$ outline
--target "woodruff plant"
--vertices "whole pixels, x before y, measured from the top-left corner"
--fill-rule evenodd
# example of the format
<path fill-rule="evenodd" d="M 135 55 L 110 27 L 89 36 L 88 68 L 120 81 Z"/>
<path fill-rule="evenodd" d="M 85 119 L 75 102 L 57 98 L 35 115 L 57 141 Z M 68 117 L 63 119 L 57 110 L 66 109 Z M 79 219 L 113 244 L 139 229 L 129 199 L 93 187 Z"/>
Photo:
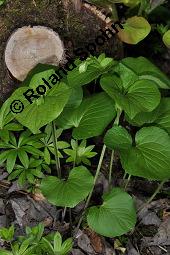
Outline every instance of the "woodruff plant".
<path fill-rule="evenodd" d="M 57 176 L 47 176 L 43 178 L 40 187 L 44 196 L 54 205 L 72 208 L 85 199 L 84 213 L 88 207 L 87 218 L 88 225 L 99 234 L 109 237 L 119 236 L 133 229 L 136 222 L 136 214 L 133 199 L 129 194 L 120 188 L 112 188 L 102 196 L 103 204 L 96 206 L 89 206 L 94 187 L 100 172 L 106 149 L 112 149 L 109 172 L 109 183 L 112 176 L 112 169 L 115 151 L 119 153 L 121 165 L 127 174 L 154 180 L 162 181 L 161 186 L 170 176 L 170 109 L 170 98 L 161 96 L 161 91 L 164 96 L 170 87 L 170 80 L 154 65 L 144 57 L 133 58 L 129 57 L 118 61 L 108 58 L 102 53 L 98 58 L 92 56 L 79 64 L 74 70 L 70 71 L 67 75 L 42 97 L 30 104 L 24 99 L 23 92 L 35 86 L 42 77 L 49 77 L 49 72 L 53 73 L 56 67 L 52 66 L 41 69 L 42 65 L 37 65 L 36 82 L 34 70 L 29 74 L 29 78 L 24 82 L 22 87 L 18 88 L 4 104 L 1 108 L 0 115 L 1 129 L 6 123 L 2 121 L 11 116 L 10 103 L 16 99 L 21 99 L 25 107 L 22 113 L 12 115 L 15 120 L 33 133 L 32 137 L 40 135 L 46 125 L 51 125 L 50 136 L 46 129 L 47 137 L 43 142 L 47 148 L 53 148 L 56 162 Z M 72 137 L 76 143 L 72 141 L 72 148 L 79 145 L 84 151 L 88 148 L 88 154 L 93 147 L 87 147 L 83 140 L 88 142 L 90 138 L 100 136 L 106 131 L 103 140 L 103 144 L 95 176 L 84 165 L 87 161 L 75 159 L 73 150 L 64 149 L 67 155 L 72 155 L 75 163 L 72 169 L 68 172 L 62 171 L 56 131 L 56 127 L 63 130 L 62 135 L 70 129 L 72 133 Z M 126 129 L 123 120 L 139 128 L 135 136 Z M 98 92 L 96 92 L 89 96 L 83 97 L 83 88 L 91 89 L 93 83 Z M 42 141 L 42 136 L 39 141 L 28 142 L 45 155 L 44 146 L 37 147 Z M 4 146 L 0 156 L 0 163 L 5 162 L 4 153 L 10 149 Z M 80 227 L 84 214 L 79 219 L 76 231 Z M 46 155 L 46 162 L 49 162 L 49 156 Z M 108 131 L 108 125 L 112 126 Z"/>
<path fill-rule="evenodd" d="M 71 251 L 73 243 L 72 238 L 69 238 L 63 242 L 62 243 L 62 238 L 60 233 L 59 232 L 48 234 L 50 235 L 43 236 L 44 232 L 44 225 L 40 223 L 40 224 L 34 227 L 30 228 L 31 227 L 26 227 L 26 236 L 21 236 L 16 239 L 15 237 L 14 239 L 14 232 L 15 230 L 13 224 L 12 226 L 8 228 L 4 228 L 0 229 L 0 237 L 5 241 L 10 244 L 10 251 L 8 250 L 0 249 L 0 254 L 3 255 L 66 255 Z"/>

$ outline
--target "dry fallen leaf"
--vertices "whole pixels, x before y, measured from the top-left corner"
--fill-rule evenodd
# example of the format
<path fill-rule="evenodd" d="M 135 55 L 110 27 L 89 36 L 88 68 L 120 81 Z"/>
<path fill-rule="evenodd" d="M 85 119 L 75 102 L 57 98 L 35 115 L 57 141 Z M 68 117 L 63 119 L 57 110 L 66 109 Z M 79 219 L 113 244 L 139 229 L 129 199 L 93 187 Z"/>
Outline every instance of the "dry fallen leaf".
<path fill-rule="evenodd" d="M 104 247 L 103 241 L 102 237 L 97 234 L 92 230 L 89 228 L 85 230 L 85 232 L 88 236 L 91 242 L 92 247 L 94 248 L 95 252 L 99 253 L 103 253 Z"/>

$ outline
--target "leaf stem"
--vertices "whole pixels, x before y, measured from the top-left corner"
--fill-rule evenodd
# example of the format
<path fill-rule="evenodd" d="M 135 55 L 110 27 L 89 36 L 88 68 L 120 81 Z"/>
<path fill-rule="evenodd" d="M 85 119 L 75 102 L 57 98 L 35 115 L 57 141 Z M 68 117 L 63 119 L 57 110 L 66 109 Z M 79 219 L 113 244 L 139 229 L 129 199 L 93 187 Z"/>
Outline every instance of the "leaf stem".
<path fill-rule="evenodd" d="M 119 18 L 118 17 L 117 9 L 115 3 L 114 3 L 110 6 L 109 7 L 110 11 L 111 9 L 112 14 L 112 18 L 115 23 L 116 20 L 117 22 Z"/>
<path fill-rule="evenodd" d="M 62 213 L 62 218 L 61 222 L 63 223 L 64 221 L 67 209 L 67 207 L 64 207 L 64 209 Z"/>
<path fill-rule="evenodd" d="M 152 202 L 153 198 L 154 199 L 161 189 L 166 181 L 167 180 L 163 180 L 158 186 L 154 193 L 153 194 L 148 200 L 146 203 L 146 204 L 150 204 L 148 203 Z"/>
<path fill-rule="evenodd" d="M 111 180 L 113 168 L 114 155 L 115 151 L 113 150 L 112 149 L 110 162 L 109 173 L 109 189 L 110 191 L 111 181 Z M 122 111 L 120 108 L 117 108 L 117 115 L 115 120 L 113 124 L 114 125 L 118 125 L 119 123 L 120 118 Z"/>
<path fill-rule="evenodd" d="M 123 176 L 123 180 L 127 179 L 126 178 L 127 173 L 125 172 Z"/>
<path fill-rule="evenodd" d="M 60 162 L 58 154 L 57 139 L 55 129 L 55 124 L 52 120 L 51 126 L 52 124 L 52 134 L 54 149 L 55 154 L 55 158 L 57 173 L 59 178 L 61 178 L 61 173 Z"/>
<path fill-rule="evenodd" d="M 158 186 L 157 188 L 153 194 L 144 205 L 141 206 L 138 210 L 138 212 L 142 210 L 144 208 L 150 203 L 151 203 L 153 199 L 154 199 L 161 189 L 166 181 L 167 180 L 163 180 Z"/>
<path fill-rule="evenodd" d="M 73 164 L 73 169 L 76 165 L 77 153 L 78 146 L 78 142 L 77 139 L 75 139 L 76 145 L 76 151 Z"/>
<path fill-rule="evenodd" d="M 94 188 L 99 175 L 103 160 L 106 149 L 106 147 L 104 144 L 103 146 L 100 157 L 98 165 L 94 179 L 94 183 L 92 188 L 86 201 L 83 212 L 80 218 L 77 226 L 75 230 L 75 235 L 76 235 L 79 229 L 83 219 L 85 212 L 85 211 L 87 208 L 89 204 Z"/>
<path fill-rule="evenodd" d="M 145 4 L 144 0 L 141 0 L 140 6 L 138 12 L 138 16 L 141 16 L 144 8 L 144 2 Z"/>
<path fill-rule="evenodd" d="M 131 175 L 129 175 L 124 188 L 124 190 L 125 192 L 127 188 L 131 178 Z"/>
<path fill-rule="evenodd" d="M 109 172 L 109 191 L 111 187 L 111 180 L 113 167 L 114 155 L 114 150 L 112 150 L 111 155 L 110 163 Z"/>

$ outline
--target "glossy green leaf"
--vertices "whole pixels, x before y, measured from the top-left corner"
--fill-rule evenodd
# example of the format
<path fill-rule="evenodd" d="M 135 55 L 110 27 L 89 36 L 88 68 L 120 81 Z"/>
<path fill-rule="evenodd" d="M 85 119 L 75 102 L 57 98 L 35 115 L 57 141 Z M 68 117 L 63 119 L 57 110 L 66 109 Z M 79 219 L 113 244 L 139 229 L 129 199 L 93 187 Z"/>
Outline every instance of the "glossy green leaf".
<path fill-rule="evenodd" d="M 129 69 L 132 73 L 132 71 L 138 76 L 140 80 L 150 80 L 155 82 L 159 88 L 166 89 L 170 88 L 170 80 L 160 69 L 147 59 L 143 57 L 134 58 L 132 57 L 127 57 L 120 61 L 122 67 L 121 69 L 123 74 L 126 75 L 127 75 L 127 69 Z M 124 70 L 123 68 L 124 65 Z"/>
<path fill-rule="evenodd" d="M 158 107 L 153 110 L 154 111 L 148 112 L 141 112 L 139 113 L 132 119 L 129 118 L 128 115 L 125 115 L 125 119 L 131 124 L 135 126 L 141 126 L 145 124 L 145 123 L 150 124 L 154 123 L 154 122 L 156 119 L 158 114 L 158 110 L 159 106 Z"/>
<path fill-rule="evenodd" d="M 5 129 L 0 130 L 0 138 L 6 143 L 8 143 L 9 139 L 9 134 L 8 130 L 4 128 Z"/>
<path fill-rule="evenodd" d="M 88 98 L 85 98 L 79 107 L 72 111 L 71 110 L 65 111 L 61 115 L 57 120 L 56 122 L 58 126 L 64 129 L 72 127 L 76 127 L 73 130 L 73 137 L 77 139 L 86 139 L 95 136 L 101 135 L 107 126 L 112 120 L 115 116 L 116 114 L 114 106 L 114 102 L 104 93 L 103 92 L 92 96 Z"/>
<path fill-rule="evenodd" d="M 21 162 L 25 168 L 27 168 L 29 164 L 29 159 L 27 154 L 23 149 L 19 149 L 21 150 L 18 150 L 18 156 Z"/>
<path fill-rule="evenodd" d="M 87 84 L 99 77 L 102 73 L 102 71 L 100 71 L 100 64 L 96 62 L 93 62 L 89 64 L 86 69 L 85 72 L 80 72 L 79 69 L 79 65 L 76 69 L 75 67 L 70 73 L 69 71 L 67 77 L 69 85 L 73 88 L 75 87 L 79 87 Z"/>
<path fill-rule="evenodd" d="M 0 236 L 3 240 L 8 241 L 12 241 L 14 237 L 14 225 L 12 225 L 8 228 L 1 228 L 0 231 Z"/>
<path fill-rule="evenodd" d="M 62 238 L 60 233 L 58 232 L 57 231 L 54 237 L 54 252 L 56 252 L 56 253 L 61 251 L 62 247 Z"/>
<path fill-rule="evenodd" d="M 42 80 L 42 78 L 46 80 L 47 84 L 48 82 L 51 87 L 52 87 L 57 84 L 52 83 L 52 79 L 50 78 L 52 74 L 55 74 L 55 70 L 57 70 L 57 67 L 52 65 L 44 64 L 39 63 L 39 64 L 34 67 L 28 74 L 26 78 L 22 83 L 22 86 L 33 88 L 34 90 L 40 85 L 45 85 L 44 80 Z M 59 80 L 58 81 L 59 83 Z"/>
<path fill-rule="evenodd" d="M 13 255 L 13 253 L 9 251 L 0 249 L 0 254 L 3 255 Z"/>
<path fill-rule="evenodd" d="M 118 36 L 120 39 L 122 41 L 129 44 L 136 44 L 142 40 L 149 34 L 151 30 L 151 26 L 150 25 L 146 19 L 142 17 L 134 16 L 135 17 L 128 18 L 125 23 L 126 24 L 122 24 L 124 28 L 125 29 L 122 29 L 118 32 Z"/>
<path fill-rule="evenodd" d="M 132 119 L 127 118 L 127 119 L 132 125 L 141 126 L 146 123 L 149 124 L 156 125 L 164 129 L 170 134 L 170 99 L 168 98 L 162 98 L 160 103 L 158 107 L 153 111 L 149 113 L 143 112 L 137 114 L 134 119 L 130 120 Z"/>
<path fill-rule="evenodd" d="M 7 169 L 8 173 L 11 173 L 15 165 L 16 160 L 17 156 L 17 151 L 15 150 L 11 150 L 7 158 Z"/>
<path fill-rule="evenodd" d="M 126 149 L 131 148 L 132 144 L 132 139 L 130 135 L 126 129 L 120 126 L 118 126 L 114 125 L 111 129 L 108 130 L 104 138 L 104 142 L 107 147 L 113 150 L 116 149 Z"/>
<path fill-rule="evenodd" d="M 131 149 L 124 151 L 120 151 L 121 162 L 123 167 L 125 171 L 131 175 L 143 177 L 149 179 L 158 180 L 162 180 L 170 178 L 170 137 L 166 131 L 157 127 L 146 127 L 139 130 L 136 135 L 135 140 L 136 145 L 132 146 Z"/>
<path fill-rule="evenodd" d="M 62 255 L 69 254 L 69 253 L 72 249 L 73 245 L 73 239 L 71 238 L 67 238 L 69 239 L 65 240 L 62 246 Z"/>
<path fill-rule="evenodd" d="M 84 61 L 80 63 L 81 64 L 72 70 L 73 71 L 68 72 L 67 78 L 69 86 L 73 88 L 76 88 L 87 84 L 96 79 L 103 73 L 110 69 L 110 68 L 116 64 L 116 63 L 117 62 L 110 58 L 105 58 L 105 61 L 104 58 L 101 62 L 95 57 L 93 57 L 91 56 Z"/>
<path fill-rule="evenodd" d="M 31 104 L 30 103 L 26 104 L 25 108 L 22 112 L 15 115 L 15 118 L 23 125 L 27 127 L 34 133 L 38 133 L 40 128 L 45 125 L 49 123 L 58 117 L 62 111 L 64 107 L 67 102 L 70 95 L 70 90 L 66 84 L 62 83 L 61 83 L 57 85 L 56 85 L 51 89 L 47 91 L 45 96 L 44 97 L 43 101 L 38 99 L 36 100 Z M 12 98 L 16 97 L 16 92 L 14 92 L 12 96 Z M 39 104 L 36 104 L 38 100 Z"/>
<path fill-rule="evenodd" d="M 108 94 L 108 95 L 114 99 L 116 103 L 119 107 L 120 108 L 125 111 L 130 118 L 132 118 L 139 112 L 146 111 L 144 112 L 149 112 L 153 110 L 157 107 L 160 102 L 160 93 L 154 82 L 149 80 L 138 80 L 131 85 L 127 88 L 124 88 L 122 83 L 120 79 L 115 76 L 111 75 L 106 75 L 102 77 L 100 82 L 102 87 Z"/>
<path fill-rule="evenodd" d="M 122 235 L 133 229 L 135 225 L 136 221 L 136 215 L 133 200 L 130 195 L 118 188 L 115 188 L 108 193 L 103 196 L 103 204 L 100 206 L 94 206 L 90 208 L 87 217 L 87 221 L 89 226 L 97 233 L 101 235 L 103 235 L 107 237 L 113 237 Z"/>
<path fill-rule="evenodd" d="M 170 30 L 168 30 L 163 36 L 163 41 L 167 48 L 170 48 Z"/>
<path fill-rule="evenodd" d="M 80 87 L 76 87 L 78 88 L 73 88 L 71 89 L 71 93 L 68 101 L 66 105 L 65 104 L 65 108 L 70 109 L 76 108 L 81 104 L 83 97 L 83 89 Z"/>
<path fill-rule="evenodd" d="M 154 121 L 155 124 L 162 128 L 166 130 L 169 134 L 170 136 L 170 98 L 163 98 L 161 101 L 161 102 L 157 110 L 157 116 L 155 120 Z"/>
<path fill-rule="evenodd" d="M 12 113 L 11 112 L 10 107 L 11 101 L 9 97 L 3 104 L 0 109 L 0 129 L 2 129 L 5 125 L 6 124 L 8 123 L 7 119 L 10 119 L 10 122 L 13 118 L 14 120 L 14 117 Z"/>
<path fill-rule="evenodd" d="M 81 201 L 87 197 L 93 185 L 93 177 L 89 171 L 85 167 L 81 166 L 72 169 L 69 175 L 68 180 L 62 180 L 58 178 L 53 176 L 47 177 L 42 180 L 41 186 L 41 190 L 43 194 L 48 200 L 49 202 L 58 206 L 74 207 L 75 206 Z"/>
<path fill-rule="evenodd" d="M 104 7 L 108 7 L 107 6 L 111 8 L 112 4 L 118 3 L 122 3 L 130 7 L 136 6 L 136 5 L 140 3 L 140 0 L 88 0 L 88 2 L 89 2 L 96 5 Z"/>

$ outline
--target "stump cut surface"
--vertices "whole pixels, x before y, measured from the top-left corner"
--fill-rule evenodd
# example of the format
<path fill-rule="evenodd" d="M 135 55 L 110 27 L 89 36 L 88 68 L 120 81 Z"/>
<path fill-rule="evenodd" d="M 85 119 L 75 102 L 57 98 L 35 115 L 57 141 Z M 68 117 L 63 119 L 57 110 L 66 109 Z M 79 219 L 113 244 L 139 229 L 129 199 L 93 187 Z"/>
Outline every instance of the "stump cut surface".
<path fill-rule="evenodd" d="M 64 59 L 64 47 L 62 42 L 58 34 L 51 29 L 43 26 L 35 26 L 33 27 L 27 26 L 18 29 L 12 34 L 7 43 L 5 54 L 5 62 L 8 69 L 14 77 L 18 80 L 23 81 L 26 77 L 29 71 L 33 68 L 39 63 L 46 64 L 50 64 L 58 66 L 60 62 Z"/>

